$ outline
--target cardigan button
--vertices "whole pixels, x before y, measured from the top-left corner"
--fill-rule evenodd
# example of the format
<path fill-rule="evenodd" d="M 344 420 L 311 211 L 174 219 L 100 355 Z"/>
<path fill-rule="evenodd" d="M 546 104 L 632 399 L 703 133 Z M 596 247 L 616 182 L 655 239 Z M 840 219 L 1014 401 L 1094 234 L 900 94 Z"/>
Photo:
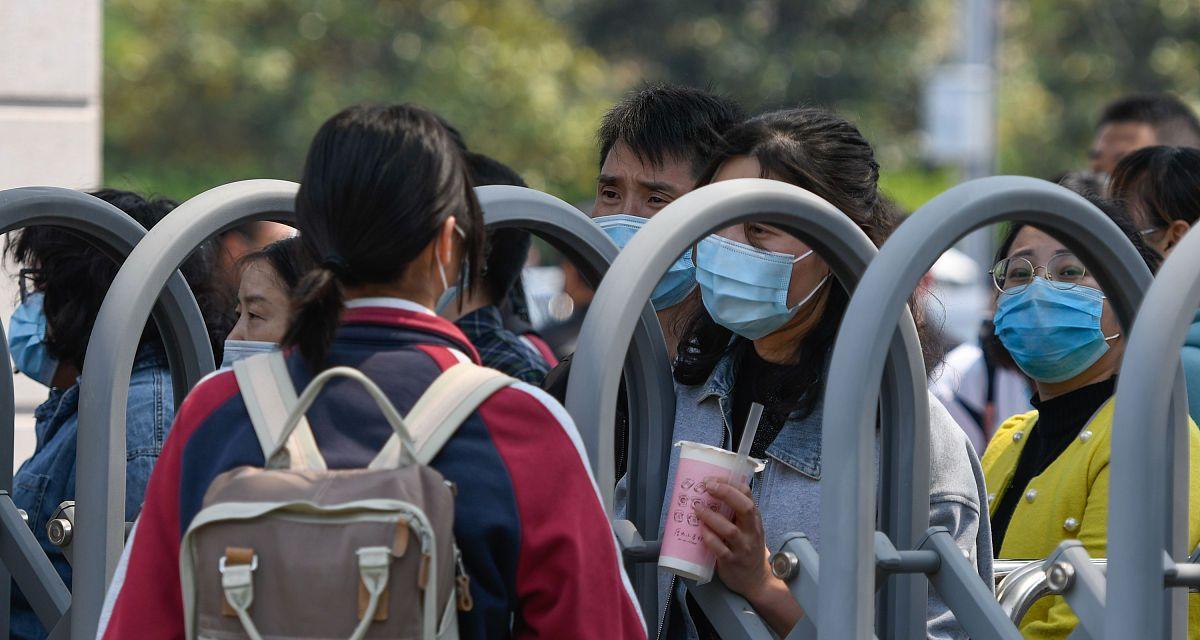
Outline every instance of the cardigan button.
<path fill-rule="evenodd" d="M 1024 434 L 1022 431 L 1017 431 L 1019 432 L 1014 433 L 1012 437 L 1012 438 L 1014 442 L 1018 442 L 1022 439 Z"/>
<path fill-rule="evenodd" d="M 987 495 L 987 499 L 989 504 L 995 502 L 996 498 L 996 494 L 992 493 Z"/>
<path fill-rule="evenodd" d="M 1091 430 L 1085 430 L 1080 433 L 1079 438 L 1082 442 L 1087 442 L 1092 437 L 1093 433 Z"/>
<path fill-rule="evenodd" d="M 1075 518 L 1069 516 L 1064 522 L 1063 527 L 1066 531 L 1071 532 L 1075 532 L 1079 529 L 1080 525 L 1079 521 Z"/>
<path fill-rule="evenodd" d="M 1034 502 L 1038 494 L 1037 489 L 1029 489 L 1025 495 L 1026 500 L 1031 503 Z"/>

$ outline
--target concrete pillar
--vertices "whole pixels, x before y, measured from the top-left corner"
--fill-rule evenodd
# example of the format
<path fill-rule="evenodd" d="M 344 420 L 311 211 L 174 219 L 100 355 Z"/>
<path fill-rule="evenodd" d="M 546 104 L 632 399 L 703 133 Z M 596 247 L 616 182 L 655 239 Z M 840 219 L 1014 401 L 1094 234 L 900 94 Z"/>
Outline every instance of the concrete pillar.
<path fill-rule="evenodd" d="M 101 118 L 102 8 L 101 0 L 0 0 L 0 189 L 36 185 L 88 189 L 101 185 L 102 122 Z M 14 380 L 17 406 L 17 427 L 14 462 L 18 464 L 31 454 L 35 444 L 32 409 L 47 398 L 47 389 L 22 375 Z M 14 267 L 6 263 L 0 277 L 0 318 L 6 327 L 17 298 Z"/>
<path fill-rule="evenodd" d="M 102 6 L 100 0 L 0 0 L 0 188 L 40 185 L 86 188 L 98 186 L 101 179 L 101 50 Z"/>

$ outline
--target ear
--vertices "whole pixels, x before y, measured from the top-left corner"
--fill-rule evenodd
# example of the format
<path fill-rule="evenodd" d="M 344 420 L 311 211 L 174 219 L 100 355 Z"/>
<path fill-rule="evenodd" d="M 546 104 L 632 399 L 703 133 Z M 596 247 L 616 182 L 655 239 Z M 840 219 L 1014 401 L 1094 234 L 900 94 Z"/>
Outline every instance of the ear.
<path fill-rule="evenodd" d="M 1166 229 L 1164 235 L 1164 242 L 1165 252 L 1174 248 L 1190 230 L 1190 225 L 1187 221 L 1176 219 Z"/>
<path fill-rule="evenodd" d="M 455 231 L 456 223 L 456 218 L 450 215 L 444 222 L 437 235 L 435 249 L 435 256 L 437 260 L 448 267 L 455 264 L 454 257 L 454 247 L 457 236 Z"/>

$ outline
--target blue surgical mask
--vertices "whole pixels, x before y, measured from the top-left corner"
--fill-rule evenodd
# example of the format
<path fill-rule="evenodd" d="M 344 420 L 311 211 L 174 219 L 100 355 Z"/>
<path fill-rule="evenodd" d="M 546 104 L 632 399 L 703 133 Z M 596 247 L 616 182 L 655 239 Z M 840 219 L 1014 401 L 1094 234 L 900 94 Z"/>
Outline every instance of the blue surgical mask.
<path fill-rule="evenodd" d="M 8 333 L 8 346 L 15 367 L 19 372 L 48 387 L 53 387 L 53 379 L 58 367 L 58 361 L 50 355 L 45 344 L 47 321 L 43 310 L 44 296 L 41 292 L 30 293 L 15 310 L 10 321 Z"/>
<path fill-rule="evenodd" d="M 226 340 L 224 344 L 221 368 L 231 367 L 235 362 L 258 354 L 265 353 L 278 349 L 278 344 L 266 341 Z"/>
<path fill-rule="evenodd" d="M 683 301 L 696 286 L 695 269 L 690 250 L 678 258 L 670 267 L 657 284 L 651 296 L 651 301 L 655 310 L 662 310 L 676 305 Z M 595 217 L 594 222 L 603 229 L 620 249 L 624 249 L 628 242 L 645 223 L 647 219 L 627 214 L 618 214 Z"/>
<path fill-rule="evenodd" d="M 1081 285 L 1066 289 L 1057 288 L 1044 278 L 1035 277 L 1025 289 L 1013 295 L 1002 295 L 994 316 L 995 333 L 1021 370 L 1037 381 L 1049 383 L 1063 382 L 1082 374 L 1109 350 L 1108 341 L 1121 335 L 1106 337 L 1101 328 L 1104 294 L 1098 289 Z"/>
<path fill-rule="evenodd" d="M 808 302 L 819 292 L 830 276 L 826 275 L 797 305 L 789 307 L 787 301 L 793 265 L 812 255 L 811 250 L 799 256 L 767 251 L 719 236 L 711 236 L 697 245 L 696 261 L 697 277 L 704 305 L 714 321 L 738 335 L 751 340 L 756 340 L 774 332 L 784 325 Z"/>

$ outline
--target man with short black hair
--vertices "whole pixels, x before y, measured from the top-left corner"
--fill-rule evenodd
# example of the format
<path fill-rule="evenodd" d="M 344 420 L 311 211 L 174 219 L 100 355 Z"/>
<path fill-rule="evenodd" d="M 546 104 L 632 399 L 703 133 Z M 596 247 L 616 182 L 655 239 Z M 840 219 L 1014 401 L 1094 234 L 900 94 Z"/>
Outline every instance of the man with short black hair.
<path fill-rule="evenodd" d="M 1200 122 L 1193 110 L 1173 95 L 1162 94 L 1137 94 L 1122 97 L 1108 104 L 1103 110 L 1097 124 L 1095 139 L 1088 153 L 1091 170 L 1108 174 L 1125 155 L 1142 148 L 1159 145 L 1200 148 Z"/>
<path fill-rule="evenodd" d="M 596 200 L 590 215 L 621 245 L 647 219 L 679 197 L 698 187 L 702 174 L 723 143 L 724 133 L 745 119 L 746 114 L 734 100 L 704 90 L 676 85 L 657 84 L 646 86 L 627 95 L 604 115 L 598 132 L 600 172 L 597 181 Z M 675 354 L 677 338 L 673 327 L 678 304 L 691 295 L 696 286 L 693 274 L 686 270 L 691 258 L 684 255 L 659 282 L 652 297 L 670 354 Z M 544 388 L 562 402 L 565 398 L 570 362 L 569 356 L 545 378 Z M 622 445 L 628 427 L 623 398 L 618 408 L 617 441 L 617 471 L 619 476 L 626 469 Z M 626 229 L 622 235 L 615 231 L 620 225 Z"/>
<path fill-rule="evenodd" d="M 696 187 L 711 159 L 722 144 L 725 132 L 745 119 L 746 115 L 740 106 L 731 99 L 695 88 L 660 84 L 649 85 L 626 96 L 605 115 L 598 132 L 600 171 L 597 181 L 596 199 L 590 215 L 621 244 L 621 236 L 613 233 L 610 224 L 634 223 L 651 218 L 662 208 Z M 669 352 L 673 354 L 676 346 L 672 324 L 677 306 L 695 287 L 694 278 L 686 279 L 680 274 L 673 283 L 670 271 L 656 289 L 653 302 L 663 328 Z"/>

